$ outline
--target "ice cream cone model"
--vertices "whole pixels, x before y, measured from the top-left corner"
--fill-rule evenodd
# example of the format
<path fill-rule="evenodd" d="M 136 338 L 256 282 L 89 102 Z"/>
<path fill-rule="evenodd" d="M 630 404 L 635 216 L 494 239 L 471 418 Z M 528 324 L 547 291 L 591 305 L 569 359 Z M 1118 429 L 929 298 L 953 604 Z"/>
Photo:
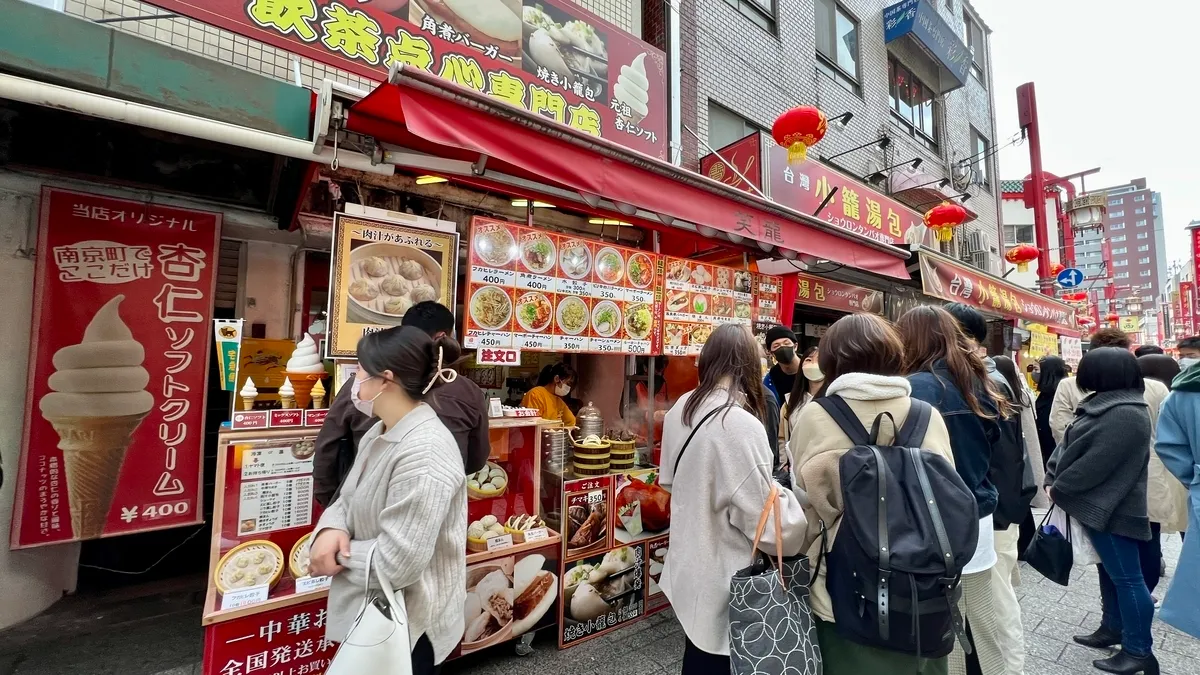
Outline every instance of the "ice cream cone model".
<path fill-rule="evenodd" d="M 317 346 L 311 335 L 305 334 L 304 338 L 297 344 L 285 367 L 285 372 L 295 391 L 295 402 L 300 409 L 307 408 L 311 400 L 311 394 L 313 386 L 326 376 L 325 367 L 318 353 Z"/>
<path fill-rule="evenodd" d="M 322 383 L 319 379 L 313 386 L 311 393 L 313 401 L 313 407 L 316 409 L 324 408 L 324 403 L 326 395 L 326 391 Z"/>
<path fill-rule="evenodd" d="M 285 383 L 279 388 L 278 393 L 280 397 L 281 405 L 282 409 L 290 409 L 295 407 L 295 390 L 290 377 L 285 377 Z"/>
<path fill-rule="evenodd" d="M 121 319 L 117 310 L 125 296 L 117 295 L 98 310 L 86 328 L 81 343 L 62 348 L 52 357 L 56 370 L 47 383 L 52 391 L 40 399 L 39 408 L 44 418 L 50 422 L 60 437 L 58 447 L 62 452 L 73 534 L 78 538 L 89 539 L 102 536 L 127 451 L 135 431 L 154 405 L 154 398 L 145 388 L 149 381 L 149 372 L 143 367 L 144 349 Z"/>
<path fill-rule="evenodd" d="M 635 57 L 629 65 L 621 67 L 619 76 L 613 90 L 615 98 L 620 104 L 619 116 L 628 124 L 636 126 L 647 116 L 649 99 L 648 93 L 649 81 L 645 66 L 646 52 Z"/>
<path fill-rule="evenodd" d="M 248 411 L 253 410 L 255 401 L 258 395 L 258 392 L 252 379 L 248 377 L 240 393 L 243 403 L 243 410 Z"/>

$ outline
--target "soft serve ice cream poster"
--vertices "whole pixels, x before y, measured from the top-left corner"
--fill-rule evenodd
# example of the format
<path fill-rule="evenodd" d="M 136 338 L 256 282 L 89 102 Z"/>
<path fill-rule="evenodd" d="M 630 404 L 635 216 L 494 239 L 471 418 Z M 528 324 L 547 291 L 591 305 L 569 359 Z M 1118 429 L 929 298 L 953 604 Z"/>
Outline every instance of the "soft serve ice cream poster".
<path fill-rule="evenodd" d="M 11 545 L 17 548 L 201 523 L 203 428 L 220 215 L 47 188 L 42 193 L 24 432 Z"/>

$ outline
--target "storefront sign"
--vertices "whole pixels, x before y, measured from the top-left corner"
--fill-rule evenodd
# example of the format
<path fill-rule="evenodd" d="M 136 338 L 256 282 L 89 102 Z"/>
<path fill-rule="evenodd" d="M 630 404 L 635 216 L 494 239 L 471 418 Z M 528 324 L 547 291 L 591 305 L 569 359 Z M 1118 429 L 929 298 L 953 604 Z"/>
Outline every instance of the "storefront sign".
<path fill-rule="evenodd" d="M 1124 332 L 1132 334 L 1141 331 L 1141 318 L 1134 316 L 1121 316 L 1119 319 L 1119 328 Z"/>
<path fill-rule="evenodd" d="M 337 644 L 325 639 L 327 615 L 325 598 L 316 600 L 234 619 L 206 627 L 202 671 L 203 675 L 319 675 L 324 672 L 337 649 Z"/>
<path fill-rule="evenodd" d="M 242 334 L 242 319 L 214 319 L 214 330 L 217 352 L 220 364 L 221 389 L 228 391 L 236 391 L 237 375 Z"/>
<path fill-rule="evenodd" d="M 201 523 L 203 424 L 213 292 L 221 215 L 48 188 L 42 191 L 24 433 L 10 543 L 17 548 Z"/>
<path fill-rule="evenodd" d="M 925 294 L 953 302 L 961 302 L 995 313 L 1019 318 L 1058 329 L 1075 330 L 1075 310 L 1068 305 L 1039 294 L 1017 287 L 985 274 L 974 268 L 925 251 L 920 251 L 920 264 L 922 283 Z"/>
<path fill-rule="evenodd" d="M 812 158 L 796 166 L 787 162 L 787 149 L 773 144 L 769 151 L 768 179 L 771 199 L 784 206 L 808 214 L 813 214 L 834 188 L 838 188 L 832 199 L 816 216 L 839 228 L 888 244 L 922 243 L 927 229 L 923 223 L 923 216 L 914 210 L 850 177 L 828 167 Z"/>
<path fill-rule="evenodd" d="M 762 135 L 756 132 L 701 158 L 700 163 L 701 173 L 712 179 L 754 194 L 759 194 L 762 189 Z"/>
<path fill-rule="evenodd" d="M 1082 339 L 1065 336 L 1058 336 L 1060 352 L 1063 359 L 1072 369 L 1076 368 L 1083 355 L 1082 348 Z"/>
<path fill-rule="evenodd" d="M 428 0 L 378 0 L 374 2 L 319 0 L 158 0 L 155 5 L 377 81 L 384 79 L 389 68 L 397 64 L 423 70 L 580 131 L 599 136 L 664 160 L 667 156 L 667 103 L 665 54 L 571 2 L 558 0 L 471 2 Z"/>
<path fill-rule="evenodd" d="M 1030 332 L 1029 349 L 1030 355 L 1039 359 L 1043 357 L 1058 354 L 1059 344 L 1057 335 L 1049 332 L 1044 325 L 1036 324 L 1032 324 L 1028 326 Z"/>
<path fill-rule="evenodd" d="M 390 222 L 336 213 L 334 219 L 333 265 L 329 297 L 329 330 L 326 344 L 327 356 L 331 358 L 355 357 L 358 342 L 364 335 L 399 325 L 410 306 L 433 299 L 450 308 L 455 306 L 459 238 L 456 233 L 395 224 Z"/>
<path fill-rule="evenodd" d="M 753 319 L 755 335 L 763 334 L 765 341 L 765 333 L 773 326 L 782 323 L 783 317 L 782 297 L 783 291 L 783 278 L 759 274 L 754 274 L 752 278 L 754 314 Z"/>
<path fill-rule="evenodd" d="M 1197 257 L 1200 253 L 1200 226 L 1189 228 L 1189 234 L 1191 238 L 1193 253 L 1192 260 L 1193 265 L 1192 276 L 1193 281 L 1192 285 L 1193 291 L 1192 296 L 1192 311 L 1189 319 L 1191 323 L 1192 330 L 1188 332 L 1189 336 L 1193 335 L 1200 330 L 1200 303 L 1196 302 L 1195 289 L 1195 281 L 1200 279 L 1200 261 Z"/>
<path fill-rule="evenodd" d="M 940 66 L 938 94 L 943 94 L 966 84 L 972 61 L 972 54 L 958 35 L 941 16 L 937 7 L 932 0 L 903 0 L 884 9 L 883 17 L 885 32 L 885 42 L 890 42 L 909 34 L 932 55 Z"/>
<path fill-rule="evenodd" d="M 552 233 L 478 216 L 472 219 L 464 345 L 469 348 L 502 348 L 529 351 L 624 354 L 660 354 L 662 334 L 656 318 L 661 315 L 662 291 L 662 258 L 653 253 L 611 245 L 600 241 Z"/>
<path fill-rule="evenodd" d="M 883 292 L 801 273 L 797 273 L 797 292 L 796 303 L 800 304 L 827 308 L 850 313 L 865 312 L 879 314 L 883 313 Z"/>
<path fill-rule="evenodd" d="M 482 348 L 477 353 L 475 359 L 475 364 L 480 365 L 519 366 L 521 363 L 521 351 L 516 349 L 492 348 Z"/>
<path fill-rule="evenodd" d="M 1186 330 L 1186 335 L 1191 336 L 1196 334 L 1195 310 L 1196 308 L 1195 295 L 1195 283 L 1192 281 L 1182 281 L 1180 284 L 1180 310 L 1182 319 L 1182 323 Z"/>

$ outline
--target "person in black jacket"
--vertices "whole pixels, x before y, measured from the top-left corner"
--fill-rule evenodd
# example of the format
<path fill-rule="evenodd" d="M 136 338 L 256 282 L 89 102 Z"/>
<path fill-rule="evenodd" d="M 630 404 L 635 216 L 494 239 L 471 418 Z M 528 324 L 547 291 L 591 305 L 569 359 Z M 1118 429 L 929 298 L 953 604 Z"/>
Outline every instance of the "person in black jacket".
<path fill-rule="evenodd" d="M 1050 417 L 1054 399 L 1060 383 L 1070 375 L 1069 367 L 1062 358 L 1055 356 L 1047 356 L 1039 361 L 1036 381 L 1038 390 L 1038 395 L 1035 402 L 1036 426 L 1042 453 L 1043 468 L 1045 468 L 1057 445 L 1050 424 Z"/>
<path fill-rule="evenodd" d="M 1110 581 L 1101 585 L 1103 616 L 1100 629 L 1090 635 L 1075 637 L 1075 641 L 1086 646 L 1098 648 L 1121 644 L 1122 650 L 1108 658 L 1094 661 L 1093 666 L 1108 673 L 1157 675 L 1160 669 L 1152 651 L 1151 623 L 1154 617 L 1154 606 L 1140 566 L 1140 543 L 1152 539 L 1147 503 L 1148 466 L 1151 434 L 1149 409 L 1144 398 L 1145 383 L 1136 358 L 1125 349 L 1108 347 L 1090 350 L 1081 361 L 1077 381 L 1081 391 L 1092 392 L 1082 400 L 1057 452 L 1050 460 L 1045 481 L 1054 504 L 1085 527 Z"/>

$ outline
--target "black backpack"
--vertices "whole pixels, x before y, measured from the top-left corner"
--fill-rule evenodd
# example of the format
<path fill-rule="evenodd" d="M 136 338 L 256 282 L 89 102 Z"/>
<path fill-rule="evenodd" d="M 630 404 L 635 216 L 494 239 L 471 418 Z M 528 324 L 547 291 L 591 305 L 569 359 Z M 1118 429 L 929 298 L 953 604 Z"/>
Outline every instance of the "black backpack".
<path fill-rule="evenodd" d="M 841 456 L 838 466 L 844 507 L 840 529 L 831 549 L 826 553 L 823 533 L 822 552 L 827 565 L 826 587 L 831 599 L 837 632 L 854 643 L 923 657 L 940 658 L 950 653 L 956 634 L 969 654 L 958 605 L 962 569 L 975 554 L 979 534 L 976 500 L 949 461 L 921 448 L 933 408 L 929 404 L 915 399 L 891 446 L 877 445 L 883 417 L 896 424 L 890 413 L 878 415 L 869 434 L 848 404 L 837 395 L 815 399 L 855 445 Z"/>

